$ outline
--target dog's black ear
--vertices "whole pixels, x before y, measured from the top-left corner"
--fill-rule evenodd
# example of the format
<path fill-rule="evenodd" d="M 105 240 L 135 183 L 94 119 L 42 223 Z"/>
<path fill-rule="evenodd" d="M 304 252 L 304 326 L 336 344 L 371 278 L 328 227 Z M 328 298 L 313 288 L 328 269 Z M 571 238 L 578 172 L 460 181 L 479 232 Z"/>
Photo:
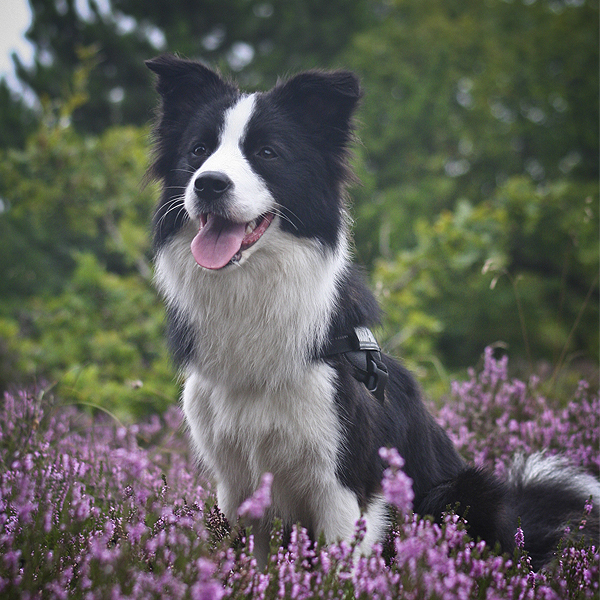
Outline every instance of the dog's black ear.
<path fill-rule="evenodd" d="M 220 77 L 216 72 L 199 62 L 181 59 L 173 55 L 166 54 L 144 62 L 148 68 L 158 75 L 156 88 L 162 99 L 164 112 L 178 112 L 185 108 L 200 104 L 207 98 L 216 93 L 220 94 L 234 92 L 235 88 Z"/>
<path fill-rule="evenodd" d="M 216 72 L 199 62 L 184 60 L 172 55 L 166 54 L 145 62 L 146 66 L 158 75 L 156 87 L 162 101 L 158 109 L 153 133 L 154 147 L 154 160 L 146 176 L 146 181 L 165 176 L 167 172 L 173 168 L 173 163 L 177 155 L 176 151 L 183 131 L 187 125 L 190 116 L 211 98 L 237 94 L 236 87 L 222 79 Z"/>
<path fill-rule="evenodd" d="M 349 71 L 334 71 L 330 72 L 316 71 L 308 71 L 297 75 L 274 89 L 274 93 L 279 102 L 291 108 L 300 119 L 307 125 L 323 133 L 327 136 L 341 134 L 345 141 L 352 127 L 352 116 L 361 97 L 361 90 L 359 81 L 356 75 Z"/>

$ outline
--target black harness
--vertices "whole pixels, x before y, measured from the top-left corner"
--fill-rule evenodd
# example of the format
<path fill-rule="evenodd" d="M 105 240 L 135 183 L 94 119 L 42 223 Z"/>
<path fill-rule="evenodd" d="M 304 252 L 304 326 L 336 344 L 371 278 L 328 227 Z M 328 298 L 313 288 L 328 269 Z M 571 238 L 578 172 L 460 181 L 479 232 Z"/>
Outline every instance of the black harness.
<path fill-rule="evenodd" d="M 323 358 L 342 354 L 352 367 L 352 374 L 355 379 L 365 385 L 368 391 L 372 393 L 380 402 L 384 403 L 384 392 L 388 377 L 388 371 L 381 357 L 381 350 L 375 338 L 368 327 L 357 327 L 349 334 L 336 337 L 330 340 L 321 353 Z"/>

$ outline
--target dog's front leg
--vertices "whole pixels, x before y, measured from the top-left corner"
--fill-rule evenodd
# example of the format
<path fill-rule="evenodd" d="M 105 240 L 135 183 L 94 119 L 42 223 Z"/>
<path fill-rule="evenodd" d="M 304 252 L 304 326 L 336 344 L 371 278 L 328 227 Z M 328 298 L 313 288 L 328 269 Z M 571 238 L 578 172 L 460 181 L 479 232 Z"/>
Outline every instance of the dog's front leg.
<path fill-rule="evenodd" d="M 246 517 L 240 520 L 239 524 L 243 527 L 249 528 L 252 535 L 254 543 L 253 554 L 256 560 L 258 569 L 263 570 L 267 563 L 269 554 L 270 544 L 270 524 L 264 520 L 257 520 Z M 217 504 L 232 526 L 238 521 L 238 510 L 245 498 L 229 489 L 225 484 L 219 483 L 217 486 Z"/>
<path fill-rule="evenodd" d="M 355 494 L 340 484 L 332 484 L 328 490 L 322 493 L 319 504 L 315 511 L 316 517 L 316 530 L 319 535 L 323 534 L 328 544 L 343 540 L 351 541 L 355 529 L 355 525 L 360 516 L 360 508 Z"/>
<path fill-rule="evenodd" d="M 388 509 L 385 500 L 380 496 L 375 496 L 369 503 L 365 511 L 361 511 L 357 497 L 352 491 L 338 483 L 330 489 L 328 493 L 323 495 L 323 500 L 318 513 L 320 517 L 317 521 L 317 530 L 323 533 L 327 542 L 332 543 L 343 540 L 350 542 L 357 534 L 357 523 L 362 515 L 365 522 L 366 531 L 362 540 L 357 547 L 357 555 L 367 555 L 371 552 L 373 544 L 383 539 L 388 525 Z"/>
<path fill-rule="evenodd" d="M 263 570 L 266 567 L 269 555 L 270 545 L 270 532 L 264 528 L 264 524 L 256 523 L 252 527 L 252 533 L 254 540 L 254 546 L 253 553 L 259 570 Z"/>
<path fill-rule="evenodd" d="M 341 541 L 349 542 L 359 539 L 353 550 L 351 558 L 352 563 L 351 570 L 354 573 L 358 565 L 358 559 L 362 556 L 368 556 L 372 553 L 374 544 L 382 542 L 390 526 L 389 507 L 384 498 L 378 495 L 372 498 L 365 510 L 361 511 L 356 495 L 346 488 L 340 488 L 335 495 L 331 496 L 326 506 L 321 523 L 321 529 L 327 542 L 331 544 Z"/>

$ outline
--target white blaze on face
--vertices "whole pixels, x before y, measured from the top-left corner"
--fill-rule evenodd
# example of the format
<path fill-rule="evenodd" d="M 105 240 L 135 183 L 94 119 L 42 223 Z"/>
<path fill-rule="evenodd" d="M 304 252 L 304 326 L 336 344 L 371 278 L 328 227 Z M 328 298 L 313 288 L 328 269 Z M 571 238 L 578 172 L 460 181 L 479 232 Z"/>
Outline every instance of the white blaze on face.
<path fill-rule="evenodd" d="M 192 217 L 198 218 L 195 202 L 194 181 L 201 174 L 209 171 L 222 173 L 229 177 L 233 183 L 233 188 L 229 195 L 227 207 L 231 219 L 238 222 L 249 222 L 272 210 L 274 206 L 274 201 L 262 178 L 254 171 L 242 151 L 242 146 L 247 130 L 247 126 L 254 109 L 256 96 L 252 95 L 242 96 L 238 102 L 226 112 L 219 144 L 215 150 L 202 165 L 191 179 L 187 187 L 185 197 L 185 208 Z"/>
<path fill-rule="evenodd" d="M 224 123 L 218 146 L 191 178 L 186 190 L 184 205 L 190 216 L 198 221 L 199 230 L 191 245 L 192 254 L 199 265 L 209 269 L 221 269 L 232 261 L 240 262 L 244 250 L 248 249 L 262 237 L 272 221 L 275 202 L 263 180 L 252 168 L 242 150 L 248 127 L 255 106 L 255 95 L 244 96 L 224 114 Z M 198 207 L 194 185 L 198 177 L 209 172 L 217 173 L 229 179 L 232 185 L 221 198 L 215 201 L 222 203 L 217 214 L 211 214 L 210 211 L 201 213 Z"/>

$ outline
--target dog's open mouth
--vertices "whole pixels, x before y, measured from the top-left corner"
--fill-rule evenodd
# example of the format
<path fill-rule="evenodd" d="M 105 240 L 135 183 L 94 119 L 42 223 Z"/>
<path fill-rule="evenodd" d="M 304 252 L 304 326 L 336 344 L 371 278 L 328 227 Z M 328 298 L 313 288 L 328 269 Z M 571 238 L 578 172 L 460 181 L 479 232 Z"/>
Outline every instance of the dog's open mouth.
<path fill-rule="evenodd" d="M 257 242 L 269 227 L 274 218 L 274 213 L 267 213 L 249 222 L 238 223 L 214 214 L 209 213 L 201 215 L 199 231 L 191 243 L 191 251 L 197 263 L 204 268 L 216 270 L 240 260 L 243 251 L 249 248 Z"/>

